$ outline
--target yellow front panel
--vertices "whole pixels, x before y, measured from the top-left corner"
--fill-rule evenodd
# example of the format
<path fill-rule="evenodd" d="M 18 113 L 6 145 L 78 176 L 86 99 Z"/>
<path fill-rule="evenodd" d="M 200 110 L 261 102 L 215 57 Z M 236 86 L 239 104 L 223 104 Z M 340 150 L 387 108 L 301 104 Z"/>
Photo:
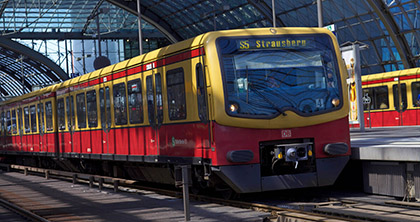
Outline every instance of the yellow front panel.
<path fill-rule="evenodd" d="M 267 129 L 274 128 L 288 128 L 299 127 L 323 123 L 343 118 L 348 115 L 348 109 L 349 105 L 347 100 L 348 94 L 346 86 L 346 70 L 341 60 L 341 53 L 336 39 L 334 35 L 326 29 L 312 28 L 276 28 L 274 29 L 263 28 L 259 29 L 235 30 L 230 30 L 205 34 L 203 39 L 206 55 L 206 63 L 211 87 L 208 89 L 209 99 L 213 108 L 210 113 L 212 113 L 212 118 L 216 120 L 219 124 L 231 126 L 254 128 L 263 128 Z M 304 117 L 297 114 L 291 111 L 286 111 L 286 116 L 280 115 L 272 119 L 257 119 L 233 117 L 228 115 L 225 110 L 225 97 L 223 87 L 223 83 L 219 57 L 216 47 L 216 39 L 220 37 L 229 36 L 275 36 L 285 34 L 314 34 L 317 33 L 322 33 L 330 36 L 334 45 L 336 57 L 338 58 L 339 71 L 341 74 L 341 80 L 343 101 L 340 101 L 343 105 L 341 109 L 335 111 L 322 114 Z"/>

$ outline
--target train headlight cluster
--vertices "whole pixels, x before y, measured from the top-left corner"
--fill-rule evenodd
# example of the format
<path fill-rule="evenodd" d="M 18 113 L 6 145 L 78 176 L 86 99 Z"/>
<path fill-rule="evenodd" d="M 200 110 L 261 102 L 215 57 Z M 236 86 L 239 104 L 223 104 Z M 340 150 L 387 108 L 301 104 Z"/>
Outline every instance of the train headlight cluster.
<path fill-rule="evenodd" d="M 274 171 L 274 169 L 276 164 L 277 164 L 283 160 L 286 162 L 294 162 L 295 169 L 297 169 L 299 161 L 302 161 L 307 160 L 313 156 L 313 152 L 312 149 L 313 143 L 309 142 L 308 143 L 288 144 L 282 144 L 276 145 L 276 147 L 273 152 L 272 155 L 274 155 L 273 160 L 272 167 Z"/>
<path fill-rule="evenodd" d="M 309 158 L 313 156 L 312 143 L 304 143 L 300 144 L 295 144 L 277 145 L 277 148 L 274 149 L 274 158 L 277 159 L 282 159 L 284 158 L 286 162 L 294 162 L 303 160 L 307 160 Z"/>

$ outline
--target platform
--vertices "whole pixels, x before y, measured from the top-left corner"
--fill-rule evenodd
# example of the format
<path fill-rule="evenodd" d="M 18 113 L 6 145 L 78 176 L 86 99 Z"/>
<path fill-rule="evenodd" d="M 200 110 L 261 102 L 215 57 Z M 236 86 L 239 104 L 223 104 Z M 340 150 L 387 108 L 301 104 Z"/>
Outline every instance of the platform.
<path fill-rule="evenodd" d="M 415 198 L 420 199 L 420 126 L 403 126 L 399 127 L 366 128 L 364 133 L 357 129 L 351 129 L 352 162 L 353 166 L 361 166 L 363 178 L 363 190 L 367 193 L 386 195 L 408 199 Z"/>
<path fill-rule="evenodd" d="M 351 137 L 352 159 L 357 160 L 368 160 L 391 161 L 407 161 L 420 162 L 420 126 L 403 126 L 399 127 L 390 127 L 370 128 L 366 128 L 364 133 L 357 129 L 351 129 Z"/>

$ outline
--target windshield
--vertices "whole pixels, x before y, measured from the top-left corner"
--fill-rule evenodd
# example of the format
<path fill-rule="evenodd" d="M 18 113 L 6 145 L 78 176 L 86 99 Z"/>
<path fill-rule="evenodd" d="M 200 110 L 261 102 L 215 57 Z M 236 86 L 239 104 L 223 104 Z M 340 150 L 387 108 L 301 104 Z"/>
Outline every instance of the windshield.
<path fill-rule="evenodd" d="M 313 115 L 338 109 L 342 100 L 340 80 L 336 58 L 330 38 L 326 35 L 319 34 L 317 35 L 283 36 L 275 38 L 267 38 L 263 37 L 257 38 L 220 38 L 216 41 L 220 55 L 226 100 L 226 110 L 229 115 L 236 116 L 264 118 L 272 118 L 289 110 L 293 111 L 301 115 Z"/>

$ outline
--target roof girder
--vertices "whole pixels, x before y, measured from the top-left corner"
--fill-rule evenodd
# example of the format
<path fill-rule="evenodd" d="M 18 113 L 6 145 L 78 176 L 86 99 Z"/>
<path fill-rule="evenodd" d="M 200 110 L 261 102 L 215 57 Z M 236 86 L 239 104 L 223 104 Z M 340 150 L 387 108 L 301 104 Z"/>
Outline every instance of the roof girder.
<path fill-rule="evenodd" d="M 170 24 L 163 20 L 157 15 L 153 12 L 149 10 L 141 5 L 141 16 L 144 20 L 152 25 L 158 29 L 163 35 L 167 37 L 170 42 L 174 43 L 182 40 L 184 39 L 180 36 L 172 29 Z M 106 1 L 123 9 L 137 16 L 138 15 L 137 10 L 137 5 L 136 1 L 114 0 L 106 0 Z"/>
<path fill-rule="evenodd" d="M 394 43 L 403 64 L 406 69 L 416 67 L 416 66 L 412 59 L 413 57 L 408 43 L 402 34 L 396 22 L 388 8 L 383 1 L 371 0 L 366 0 L 371 7 L 378 16 L 384 25 Z"/>
<path fill-rule="evenodd" d="M 273 23 L 272 12 L 272 8 L 265 3 L 265 1 L 261 0 L 256 1 L 254 0 L 247 0 L 249 4 L 256 8 L 265 18 Z M 282 20 L 278 18 L 277 13 L 275 17 L 276 19 L 276 24 L 280 24 L 283 27 L 285 27 L 285 25 Z"/>

